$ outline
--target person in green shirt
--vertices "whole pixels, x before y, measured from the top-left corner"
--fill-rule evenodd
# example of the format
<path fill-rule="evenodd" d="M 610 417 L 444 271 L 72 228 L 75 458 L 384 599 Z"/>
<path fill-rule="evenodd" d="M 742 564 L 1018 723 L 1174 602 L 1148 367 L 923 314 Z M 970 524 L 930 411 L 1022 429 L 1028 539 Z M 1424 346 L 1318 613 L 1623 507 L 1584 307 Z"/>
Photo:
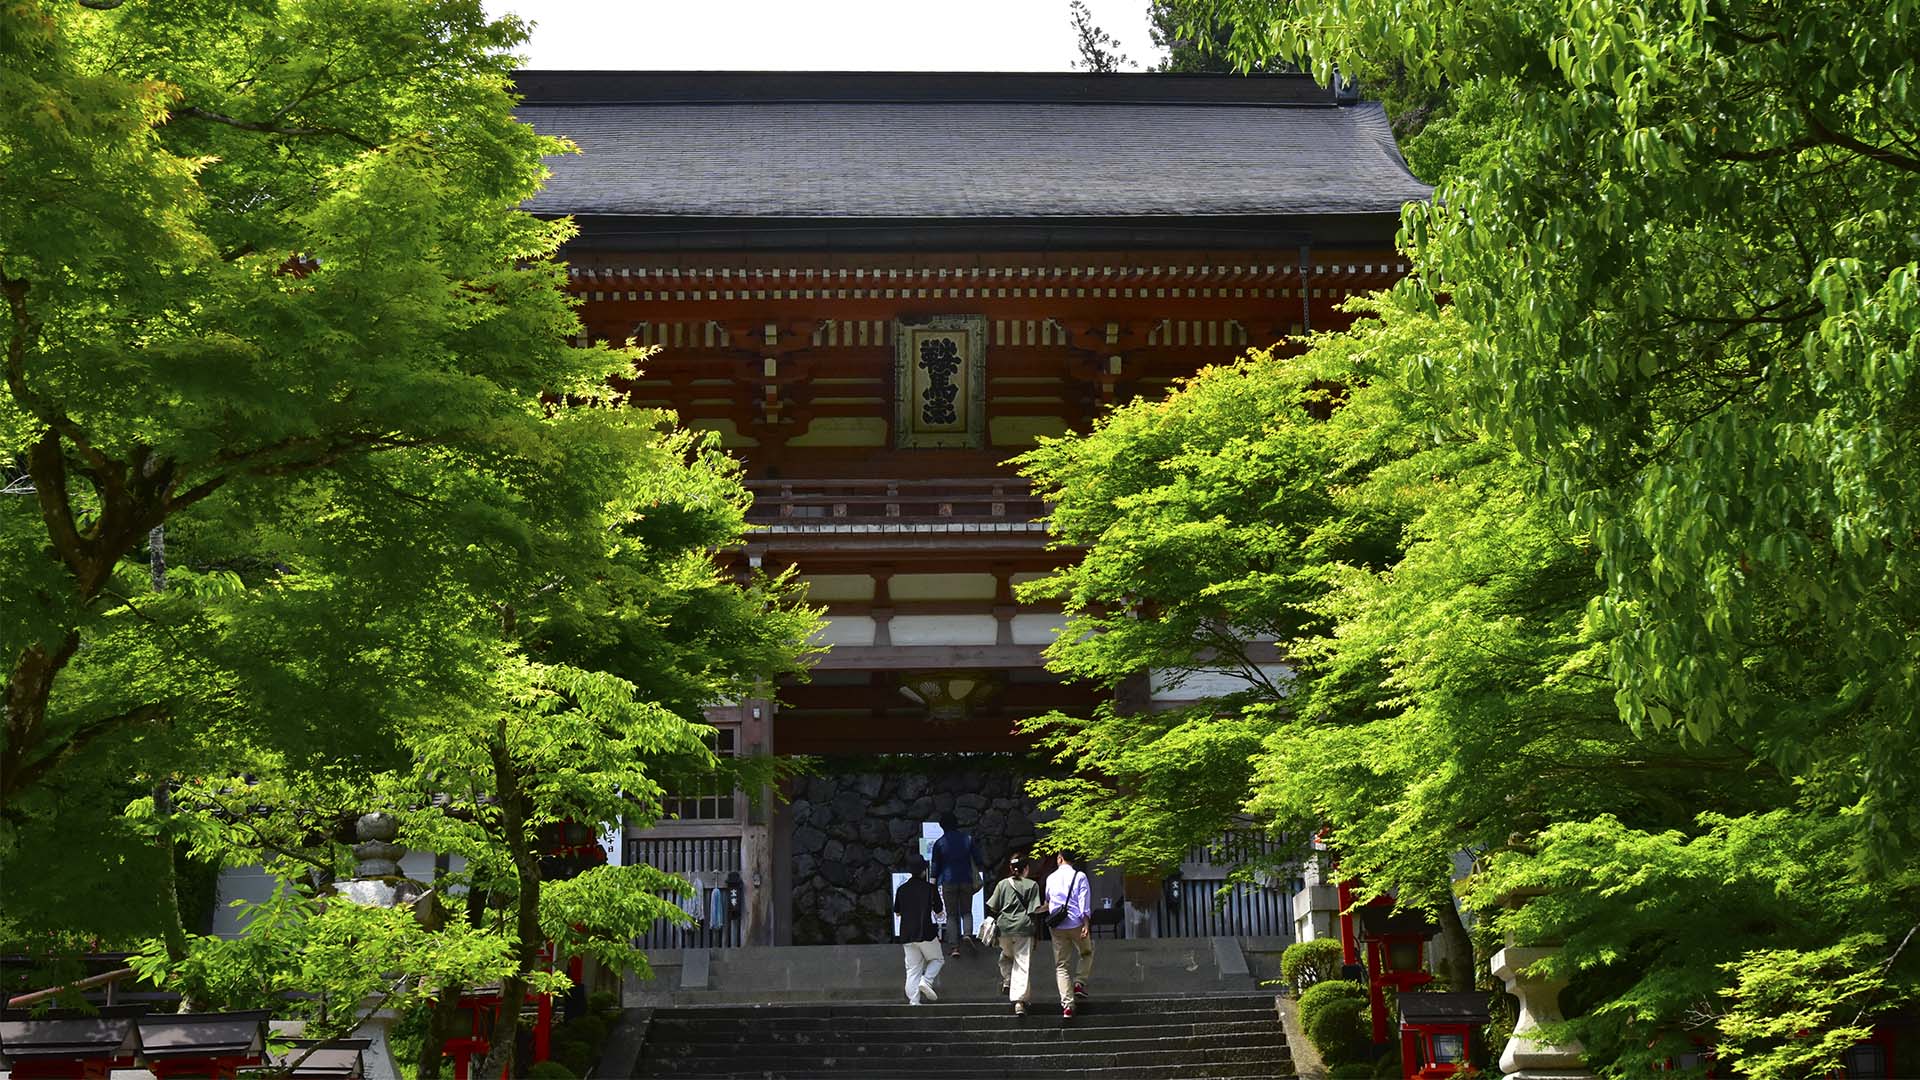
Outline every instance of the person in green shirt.
<path fill-rule="evenodd" d="M 999 968 L 1002 979 L 1002 989 L 1013 1003 L 1016 1015 L 1024 1015 L 1031 998 L 1030 968 L 1034 942 L 1038 930 L 1036 912 L 1040 904 L 1040 885 L 1029 877 L 1029 865 L 1024 854 L 1016 853 L 1008 859 L 1007 876 L 1000 881 L 985 905 L 987 913 L 994 918 L 1000 951 Z"/>

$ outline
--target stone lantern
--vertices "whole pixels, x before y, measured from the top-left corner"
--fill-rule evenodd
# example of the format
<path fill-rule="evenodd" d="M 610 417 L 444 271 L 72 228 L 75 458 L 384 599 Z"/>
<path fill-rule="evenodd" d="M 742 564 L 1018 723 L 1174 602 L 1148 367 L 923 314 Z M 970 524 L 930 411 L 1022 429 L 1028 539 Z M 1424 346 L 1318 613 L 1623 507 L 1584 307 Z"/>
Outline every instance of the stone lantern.
<path fill-rule="evenodd" d="M 1498 1063 L 1503 1075 L 1513 1080 L 1592 1080 L 1593 1074 L 1585 1067 L 1583 1047 L 1576 1041 L 1548 1042 L 1538 1033 L 1542 1025 L 1563 1021 L 1558 998 L 1567 980 L 1533 972 L 1538 962 L 1556 954 L 1560 948 L 1553 944 L 1520 945 L 1509 932 L 1506 946 L 1489 960 L 1491 971 L 1520 1003 L 1515 1027 Z M 1515 893 L 1502 900 L 1506 907 L 1516 909 L 1540 893 Z"/>
<path fill-rule="evenodd" d="M 402 877 L 399 863 L 408 849 L 395 842 L 400 824 L 391 815 L 376 812 L 360 815 L 355 824 L 357 843 L 352 849 L 356 859 L 356 877 L 336 884 L 336 893 L 351 903 L 372 907 L 396 907 L 412 905 L 424 893 L 418 885 Z M 389 1038 L 392 1027 L 400 1019 L 396 1010 L 370 1003 L 363 1019 L 352 1033 L 368 1042 L 361 1055 L 364 1080 L 400 1080 Z"/>

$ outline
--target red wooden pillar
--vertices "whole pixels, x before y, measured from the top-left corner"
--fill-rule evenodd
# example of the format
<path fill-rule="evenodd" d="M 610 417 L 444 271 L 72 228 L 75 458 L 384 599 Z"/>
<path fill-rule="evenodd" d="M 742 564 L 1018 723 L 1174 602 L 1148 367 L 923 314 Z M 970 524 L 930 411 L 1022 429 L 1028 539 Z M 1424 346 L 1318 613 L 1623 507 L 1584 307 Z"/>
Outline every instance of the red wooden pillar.
<path fill-rule="evenodd" d="M 550 1054 L 552 1019 L 552 996 L 548 994 L 540 994 L 538 1003 L 536 1023 L 533 1034 L 533 1063 L 548 1061 Z"/>
<path fill-rule="evenodd" d="M 1371 1041 L 1376 1047 L 1385 1045 L 1388 1041 L 1388 1025 L 1384 995 L 1384 987 L 1381 946 L 1378 941 L 1370 939 L 1367 943 L 1367 962 L 1368 976 L 1367 983 L 1371 1023 Z"/>
<path fill-rule="evenodd" d="M 1353 905 L 1355 879 L 1346 879 L 1339 882 L 1337 896 L 1339 907 L 1339 932 L 1342 949 L 1343 963 L 1347 965 L 1357 965 L 1359 961 L 1353 915 L 1351 909 Z"/>

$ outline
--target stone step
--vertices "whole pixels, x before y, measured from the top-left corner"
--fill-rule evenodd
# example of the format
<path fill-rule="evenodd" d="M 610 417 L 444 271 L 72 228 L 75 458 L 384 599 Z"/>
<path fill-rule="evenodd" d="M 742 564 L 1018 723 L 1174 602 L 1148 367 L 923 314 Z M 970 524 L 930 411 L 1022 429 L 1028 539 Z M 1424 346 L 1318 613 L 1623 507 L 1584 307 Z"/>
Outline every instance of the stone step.
<path fill-rule="evenodd" d="M 987 1053 L 1023 1054 L 1053 1056 L 1103 1052 L 1182 1050 L 1206 1052 L 1223 1047 L 1258 1050 L 1263 1054 L 1287 1050 L 1284 1036 L 1277 1026 L 1271 1031 L 1241 1033 L 1230 1037 L 1181 1035 L 1172 1037 L 1145 1033 L 1129 1038 L 1108 1038 L 1097 1032 L 1079 1036 L 1043 1031 L 1028 1033 L 984 1032 L 967 1040 L 923 1041 L 910 1038 L 850 1039 L 745 1044 L 723 1040 L 655 1043 L 651 1051 L 661 1057 L 700 1057 L 738 1049 L 743 1045 L 755 1045 L 768 1052 L 792 1055 L 901 1056 L 922 1059 L 964 1057 Z"/>
<path fill-rule="evenodd" d="M 817 1025 L 803 1027 L 734 1025 L 678 1026 L 653 1026 L 648 1033 L 650 1042 L 724 1043 L 765 1042 L 778 1045 L 824 1045 L 840 1042 L 959 1042 L 987 1038 L 1057 1041 L 1065 1037 L 1060 1032 L 1084 1031 L 1087 1038 L 1143 1037 L 1218 1038 L 1248 1037 L 1280 1030 L 1279 1022 L 1273 1018 L 1163 1025 L 1137 1020 L 1126 1022 L 1083 1012 L 1065 1020 L 1057 1009 L 1037 1009 L 1020 1018 L 1008 1013 L 1004 1023 L 976 1022 L 952 1025 L 864 1025 L 841 1027 Z"/>
<path fill-rule="evenodd" d="M 1292 1066 L 1285 1054 L 1241 1052 L 1231 1047 L 1214 1051 L 1177 1050 L 1110 1053 L 1088 1053 L 1065 1059 L 1039 1059 L 1019 1053 L 980 1053 L 969 1058 L 933 1059 L 895 1055 L 864 1057 L 833 1055 L 800 1057 L 746 1051 L 697 1057 L 642 1058 L 650 1074 L 679 1076 L 704 1075 L 716 1071 L 835 1068 L 864 1073 L 910 1070 L 912 1074 L 957 1077 L 994 1076 L 1009 1070 L 1050 1071 L 1055 1065 L 1063 1069 L 1109 1069 L 1186 1066 L 1195 1070 L 1216 1070 L 1228 1067 Z"/>
<path fill-rule="evenodd" d="M 939 1043 L 966 1044 L 973 1041 L 1070 1042 L 1091 1039 L 1141 1038 L 1242 1039 L 1278 1036 L 1282 1029 L 1276 1020 L 1170 1025 L 1093 1023 L 1099 1018 L 1081 1014 L 1065 1021 L 1057 1011 L 1035 1011 L 1022 1018 L 1009 1015 L 1005 1024 L 933 1029 L 916 1026 L 839 1028 L 827 1027 L 752 1029 L 724 1026 L 705 1028 L 663 1028 L 652 1031 L 650 1038 L 660 1045 L 740 1044 L 746 1040 L 774 1045 L 802 1045 L 819 1046 L 860 1043 Z"/>
<path fill-rule="evenodd" d="M 1001 1063 L 985 1063 L 944 1076 L 984 1076 L 993 1080 L 1190 1080 L 1239 1080 L 1243 1078 L 1287 1078 L 1295 1074 L 1289 1061 L 1255 1061 L 1251 1063 L 1160 1065 L 1093 1065 L 1089 1067 L 1037 1067 L 1024 1059 L 1007 1059 Z M 750 1064 L 734 1059 L 714 1059 L 703 1069 L 677 1062 L 671 1072 L 642 1072 L 645 1078 L 684 1080 L 836 1080 L 844 1076 L 902 1076 L 902 1063 L 833 1063 L 826 1065 L 781 1059 Z"/>
<path fill-rule="evenodd" d="M 1006 1000 L 950 1003 L 943 998 L 935 1004 L 913 1006 L 905 1003 L 821 1002 L 804 1004 L 752 1005 L 729 1004 L 682 1006 L 655 1009 L 655 1019 L 684 1016 L 706 1022 L 718 1020 L 766 1018 L 795 1019 L 809 1018 L 841 1021 L 862 1016 L 896 1021 L 910 1017 L 999 1015 L 1011 1007 Z M 1269 995 L 1192 995 L 1173 998 L 1112 997 L 1101 996 L 1085 999 L 1084 1004 L 1110 1015 L 1172 1016 L 1182 1014 L 1261 1013 L 1269 1017 L 1275 1016 L 1274 998 Z M 1052 1000 L 1052 995 L 1036 996 L 1031 1008 Z"/>
<path fill-rule="evenodd" d="M 802 1005 L 663 1007 L 652 1012 L 638 1071 L 644 1077 L 707 1080 L 726 1078 L 894 1077 L 923 1074 L 938 1080 L 1101 1077 L 1105 1080 L 1293 1077 L 1289 1050 L 1270 995 L 1231 993 L 1199 996 L 1123 997 L 1085 1001 L 1076 1017 L 1064 1020 L 1050 1003 L 1035 1002 L 1027 1016 L 1017 1018 L 1005 1002 L 924 1005 L 818 1002 Z"/>
<path fill-rule="evenodd" d="M 918 1041 L 963 1042 L 976 1039 L 1008 1038 L 1059 1041 L 1075 1030 L 1087 1033 L 1084 1037 L 1240 1038 L 1281 1030 L 1275 1019 L 1230 1021 L 1168 1025 L 1141 1023 L 1103 1023 L 1101 1017 L 1079 1012 L 1072 1020 L 1064 1020 L 1058 1010 L 1033 1010 L 1023 1017 L 1008 1016 L 1005 1023 L 985 1023 L 951 1027 L 881 1026 L 746 1029 L 725 1027 L 709 1029 L 662 1029 L 654 1036 L 661 1040 L 735 1042 L 746 1036 L 782 1044 L 822 1044 L 838 1041 Z"/>
<path fill-rule="evenodd" d="M 942 1005 L 926 1005 L 889 1012 L 791 1016 L 773 1012 L 756 1015 L 704 1015 L 703 1011 L 683 1009 L 655 1010 L 655 1020 L 671 1025 L 699 1026 L 760 1024 L 800 1028 L 820 1026 L 885 1026 L 906 1025 L 959 1026 L 976 1021 L 994 1022 L 999 1018 L 1013 1016 L 1011 1003 L 999 1002 L 984 1006 L 950 1007 Z M 1274 1006 L 1213 1009 L 1187 1008 L 1159 1011 L 1082 998 L 1076 1005 L 1076 1011 L 1108 1021 L 1134 1021 L 1171 1024 L 1208 1022 L 1274 1020 L 1278 1015 Z M 1026 1004 L 1029 1011 L 1057 1011 L 1060 1005 L 1053 1000 L 1037 999 Z"/>
<path fill-rule="evenodd" d="M 903 961 L 899 945 L 860 945 L 832 947 L 753 947 L 706 950 L 655 950 L 656 978 L 632 981 L 627 988 L 629 1005 L 683 1005 L 731 1002 L 740 1004 L 801 1001 L 893 1003 L 902 1001 Z M 1258 993 L 1259 985 L 1250 975 L 1238 938 L 1194 938 L 1190 939 L 1099 939 L 1095 945 L 1095 985 L 1102 993 L 1140 995 Z M 946 1002 L 968 1001 L 990 1003 L 999 998 L 998 950 L 969 946 L 959 958 L 947 959 L 936 983 Z M 1037 990 L 1052 991 L 1054 974 L 1051 944 L 1036 946 L 1034 975 Z"/>

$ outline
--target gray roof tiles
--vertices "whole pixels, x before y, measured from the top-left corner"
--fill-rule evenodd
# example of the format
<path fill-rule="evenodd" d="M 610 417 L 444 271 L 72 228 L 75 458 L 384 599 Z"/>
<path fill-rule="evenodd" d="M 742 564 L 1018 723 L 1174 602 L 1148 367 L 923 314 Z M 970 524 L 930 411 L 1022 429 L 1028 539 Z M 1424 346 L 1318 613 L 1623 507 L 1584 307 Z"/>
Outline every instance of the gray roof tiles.
<path fill-rule="evenodd" d="M 1087 100 L 1088 82 L 1105 76 L 1009 77 L 1019 95 L 996 101 L 976 80 L 943 101 L 941 76 L 881 76 L 846 91 L 848 76 L 814 76 L 829 92 L 810 99 L 805 76 L 788 76 L 777 92 L 728 100 L 677 100 L 674 93 L 647 94 L 670 77 L 636 72 L 616 100 L 585 101 L 535 79 L 518 114 L 544 133 L 568 136 L 584 153 L 551 159 L 552 180 L 528 207 L 540 213 L 659 218 L 897 219 L 1179 218 L 1335 214 L 1389 214 L 1432 193 L 1406 170 L 1379 105 L 1302 99 L 1301 80 L 1274 80 L 1269 100 L 1258 100 L 1258 84 L 1171 80 L 1157 101 L 1153 84 L 1130 80 L 1113 101 Z"/>

